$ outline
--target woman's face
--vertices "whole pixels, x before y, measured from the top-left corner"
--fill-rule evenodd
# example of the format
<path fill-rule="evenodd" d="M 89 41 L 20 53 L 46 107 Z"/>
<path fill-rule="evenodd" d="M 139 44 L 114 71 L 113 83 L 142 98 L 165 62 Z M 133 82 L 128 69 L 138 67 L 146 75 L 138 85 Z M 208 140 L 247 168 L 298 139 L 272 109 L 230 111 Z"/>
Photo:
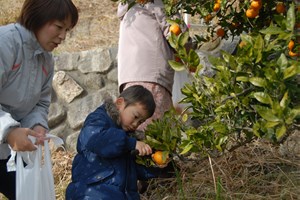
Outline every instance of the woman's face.
<path fill-rule="evenodd" d="M 70 30 L 71 26 L 71 18 L 69 18 L 63 21 L 56 20 L 46 23 L 42 28 L 37 31 L 36 36 L 36 37 L 42 48 L 46 51 L 52 51 L 64 40 L 65 40 L 67 32 Z"/>

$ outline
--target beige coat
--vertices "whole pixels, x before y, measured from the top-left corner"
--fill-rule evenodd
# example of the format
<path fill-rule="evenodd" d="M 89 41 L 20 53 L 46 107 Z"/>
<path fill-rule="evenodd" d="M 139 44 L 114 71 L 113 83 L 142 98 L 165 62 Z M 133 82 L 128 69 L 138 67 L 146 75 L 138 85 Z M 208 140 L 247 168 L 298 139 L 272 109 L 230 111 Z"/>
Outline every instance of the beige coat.
<path fill-rule="evenodd" d="M 118 11 L 118 16 L 121 20 L 120 27 L 120 31 L 118 55 L 118 77 L 120 92 L 124 83 L 139 81 L 146 82 L 153 82 L 159 84 L 167 89 L 171 94 L 173 85 L 174 71 L 169 65 L 167 61 L 173 59 L 173 50 L 169 45 L 166 38 L 169 33 L 169 26 L 171 25 L 166 22 L 166 17 L 164 13 L 164 6 L 161 0 L 154 0 L 154 3 L 148 3 L 143 6 L 136 4 L 127 11 L 127 4 L 119 4 Z"/>

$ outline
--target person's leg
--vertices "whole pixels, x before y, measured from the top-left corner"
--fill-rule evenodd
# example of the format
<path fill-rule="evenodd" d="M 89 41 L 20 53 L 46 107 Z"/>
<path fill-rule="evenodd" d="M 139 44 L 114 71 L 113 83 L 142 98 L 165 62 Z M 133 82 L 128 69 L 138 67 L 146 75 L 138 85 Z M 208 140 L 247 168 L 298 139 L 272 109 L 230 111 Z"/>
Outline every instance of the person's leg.
<path fill-rule="evenodd" d="M 0 175 L 1 179 L 0 184 L 0 193 L 4 194 L 9 200 L 15 200 L 16 198 L 16 180 L 15 176 L 16 176 L 15 172 L 7 172 L 7 169 L 6 164 L 8 160 L 8 159 L 4 160 L 0 160 Z"/>

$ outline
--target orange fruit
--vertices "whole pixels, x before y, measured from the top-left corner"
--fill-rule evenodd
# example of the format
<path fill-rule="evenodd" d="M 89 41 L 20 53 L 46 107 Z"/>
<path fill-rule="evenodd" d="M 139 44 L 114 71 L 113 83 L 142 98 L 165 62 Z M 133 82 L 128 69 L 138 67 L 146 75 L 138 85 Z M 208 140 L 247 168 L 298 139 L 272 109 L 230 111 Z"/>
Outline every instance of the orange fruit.
<path fill-rule="evenodd" d="M 212 20 L 213 16 L 210 14 L 209 14 L 205 16 L 204 19 L 206 23 L 208 23 Z"/>
<path fill-rule="evenodd" d="M 242 48 L 245 46 L 246 46 L 246 42 L 242 41 L 239 43 L 239 47 Z"/>
<path fill-rule="evenodd" d="M 215 12 L 219 11 L 221 7 L 221 4 L 219 3 L 215 3 L 213 9 Z"/>
<path fill-rule="evenodd" d="M 294 42 L 293 40 L 290 40 L 288 46 L 288 48 L 291 52 L 293 48 L 295 43 Z"/>
<path fill-rule="evenodd" d="M 247 17 L 250 18 L 256 18 L 254 17 L 258 16 L 259 12 L 258 10 L 250 8 L 251 9 L 247 9 L 246 14 Z"/>
<path fill-rule="evenodd" d="M 289 56 L 294 57 L 298 55 L 298 54 L 292 51 L 289 51 Z"/>
<path fill-rule="evenodd" d="M 181 32 L 180 26 L 179 25 L 175 23 L 176 24 L 172 24 L 169 29 L 169 31 L 173 33 L 178 36 Z"/>
<path fill-rule="evenodd" d="M 279 13 L 280 14 L 285 12 L 285 7 L 283 3 L 282 2 L 278 2 L 280 3 L 277 3 L 276 8 L 277 13 Z"/>
<path fill-rule="evenodd" d="M 216 33 L 219 37 L 223 37 L 225 34 L 225 32 L 223 28 L 218 28 L 220 29 L 217 29 Z"/>
<path fill-rule="evenodd" d="M 257 0 L 253 0 L 250 5 L 250 8 L 258 10 L 262 7 L 262 2 Z"/>
<path fill-rule="evenodd" d="M 164 160 L 163 156 L 163 152 L 161 151 L 156 151 L 153 155 L 152 153 L 152 157 L 151 155 L 153 161 L 158 165 L 165 165 L 167 161 L 168 158 L 165 158 Z"/>

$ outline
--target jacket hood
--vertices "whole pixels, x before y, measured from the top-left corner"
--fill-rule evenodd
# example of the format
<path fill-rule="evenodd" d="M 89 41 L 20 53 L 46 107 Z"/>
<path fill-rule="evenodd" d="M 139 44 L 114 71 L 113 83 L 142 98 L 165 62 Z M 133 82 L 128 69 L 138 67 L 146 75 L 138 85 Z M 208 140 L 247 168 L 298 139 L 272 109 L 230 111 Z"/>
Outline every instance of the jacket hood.
<path fill-rule="evenodd" d="M 119 126 L 121 125 L 120 122 L 120 114 L 118 109 L 117 109 L 116 105 L 111 96 L 108 96 L 104 101 L 105 108 L 107 113 L 114 122 Z"/>

